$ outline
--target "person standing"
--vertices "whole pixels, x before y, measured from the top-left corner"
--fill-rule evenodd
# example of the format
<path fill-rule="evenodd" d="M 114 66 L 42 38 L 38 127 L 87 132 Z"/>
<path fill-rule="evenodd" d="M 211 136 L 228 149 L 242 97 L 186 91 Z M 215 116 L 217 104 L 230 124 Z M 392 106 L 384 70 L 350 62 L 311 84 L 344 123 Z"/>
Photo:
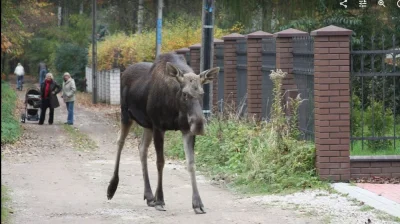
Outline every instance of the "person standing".
<path fill-rule="evenodd" d="M 46 74 L 46 78 L 44 81 L 41 85 L 41 96 L 42 100 L 41 105 L 41 112 L 40 116 L 39 125 L 43 125 L 45 118 L 47 108 L 51 109 L 50 110 L 48 123 L 51 124 L 49 125 L 53 124 L 54 118 L 54 109 L 60 107 L 57 95 L 61 90 L 61 87 L 53 80 L 53 76 L 51 72 Z"/>
<path fill-rule="evenodd" d="M 44 62 L 40 62 L 39 65 L 39 85 L 40 85 L 44 82 L 46 75 L 48 72 L 46 64 Z"/>
<path fill-rule="evenodd" d="M 76 87 L 74 79 L 72 79 L 71 75 L 67 72 L 65 72 L 63 77 L 64 81 L 63 84 L 62 97 L 66 105 L 68 113 L 67 122 L 64 124 L 73 125 L 74 119 L 74 105 L 75 97 Z"/>
<path fill-rule="evenodd" d="M 22 88 L 24 76 L 25 73 L 24 68 L 21 64 L 22 63 L 18 63 L 16 68 L 15 69 L 14 73 L 17 77 L 17 89 L 21 91 L 22 91 Z"/>

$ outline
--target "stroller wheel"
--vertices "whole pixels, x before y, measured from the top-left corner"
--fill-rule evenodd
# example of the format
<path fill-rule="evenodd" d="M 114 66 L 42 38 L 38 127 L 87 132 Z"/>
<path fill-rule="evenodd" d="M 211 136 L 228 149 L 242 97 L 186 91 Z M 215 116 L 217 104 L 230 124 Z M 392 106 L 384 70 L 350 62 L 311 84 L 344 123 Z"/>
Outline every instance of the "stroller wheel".
<path fill-rule="evenodd" d="M 21 122 L 24 123 L 25 123 L 26 119 L 26 115 L 25 114 L 21 114 Z"/>

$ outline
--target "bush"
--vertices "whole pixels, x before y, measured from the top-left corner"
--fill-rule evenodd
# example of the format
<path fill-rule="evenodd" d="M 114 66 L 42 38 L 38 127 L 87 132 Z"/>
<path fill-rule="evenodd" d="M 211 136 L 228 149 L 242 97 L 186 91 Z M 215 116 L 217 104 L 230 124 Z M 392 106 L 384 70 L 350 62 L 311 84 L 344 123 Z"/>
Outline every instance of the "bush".
<path fill-rule="evenodd" d="M 104 41 L 98 43 L 97 49 L 98 69 L 101 70 L 108 70 L 114 67 L 121 67 L 122 70 L 130 64 L 143 61 L 153 61 L 155 57 L 155 41 L 156 33 L 154 29 L 153 31 L 145 31 L 138 35 L 127 35 L 123 33 L 119 33 L 109 36 L 108 35 Z M 162 41 L 162 52 L 169 52 L 201 42 L 201 23 L 198 21 L 195 22 L 182 19 L 177 19 L 172 21 L 166 21 L 163 26 Z M 214 29 L 214 37 L 219 38 L 228 33 L 227 31 L 217 28 Z M 89 52 L 89 58 L 91 58 L 91 49 Z"/>
<path fill-rule="evenodd" d="M 56 69 L 59 74 L 57 77 L 58 82 L 64 72 L 69 72 L 73 78 L 78 79 L 85 79 L 85 67 L 87 63 L 87 49 L 78 46 L 70 43 L 66 43 L 59 46 L 56 51 L 55 56 L 55 62 Z M 79 90 L 83 91 L 82 89 Z"/>
<path fill-rule="evenodd" d="M 352 106 L 353 108 L 351 116 L 352 130 L 352 135 L 356 137 L 362 137 L 360 136 L 370 137 L 374 137 L 393 136 L 393 128 L 396 123 L 393 116 L 392 108 L 385 106 L 382 101 L 374 101 L 364 108 L 364 113 L 363 110 L 360 99 L 354 94 L 352 97 L 353 104 Z M 366 145 L 369 149 L 373 151 L 377 151 L 391 147 L 393 141 L 389 140 L 367 140 Z"/>
<path fill-rule="evenodd" d="M 215 177 L 219 177 L 231 182 L 240 189 L 253 191 L 274 193 L 308 188 L 322 185 L 315 171 L 315 145 L 311 142 L 297 140 L 298 133 L 296 120 L 285 120 L 284 109 L 280 103 L 275 103 L 270 123 L 258 123 L 228 115 L 216 115 L 211 118 L 206 128 L 206 135 L 196 137 L 196 163 L 198 167 Z M 167 132 L 166 141 L 166 155 L 175 158 L 184 159 L 182 139 L 180 132 Z M 284 75 L 280 72 L 274 72 L 274 88 L 279 89 Z M 292 100 L 292 107 L 295 112 L 301 102 L 300 96 Z M 274 91 L 276 100 L 280 101 L 282 96 L 280 91 Z M 298 116 L 291 116 L 294 119 Z"/>
<path fill-rule="evenodd" d="M 20 126 L 19 121 L 15 116 L 16 105 L 17 101 L 17 96 L 14 90 L 10 86 L 9 84 L 2 81 L 1 86 L 1 105 L 2 103 L 1 110 L 1 144 L 12 143 L 16 141 L 21 135 L 21 130 Z"/>

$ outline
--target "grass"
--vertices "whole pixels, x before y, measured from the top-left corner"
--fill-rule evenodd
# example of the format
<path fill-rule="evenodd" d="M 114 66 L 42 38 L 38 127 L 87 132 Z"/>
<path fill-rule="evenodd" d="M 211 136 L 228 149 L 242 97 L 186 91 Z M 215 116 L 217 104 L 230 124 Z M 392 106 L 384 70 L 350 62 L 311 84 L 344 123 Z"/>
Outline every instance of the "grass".
<path fill-rule="evenodd" d="M 9 83 L 2 81 L 1 86 L 1 141 L 1 145 L 5 144 L 12 143 L 18 140 L 21 135 L 21 128 L 19 120 L 15 115 L 16 110 L 17 106 L 17 95 L 15 91 L 11 87 Z"/>
<path fill-rule="evenodd" d="M 8 206 L 8 203 L 10 199 L 8 193 L 8 189 L 3 185 L 1 185 L 1 223 L 4 224 L 9 223 L 9 214 L 10 210 Z"/>
<path fill-rule="evenodd" d="M 70 125 L 68 125 L 64 124 L 63 126 L 65 131 L 67 132 L 71 139 L 75 149 L 82 151 L 87 150 L 92 150 L 97 148 L 98 147 L 95 141 L 94 141 L 86 134 L 82 132 L 78 129 Z"/>
<path fill-rule="evenodd" d="M 350 153 L 353 156 L 359 155 L 360 156 L 364 156 L 371 155 L 369 156 L 376 155 L 400 155 L 400 140 L 397 140 L 396 143 L 396 148 L 393 147 L 385 148 L 378 150 L 371 149 L 364 143 L 364 148 L 363 148 L 361 140 L 357 141 L 353 141 Z"/>
<path fill-rule="evenodd" d="M 207 175 L 216 180 L 221 180 L 229 185 L 227 186 L 244 193 L 254 194 L 263 193 L 290 193 L 301 190 L 313 188 L 328 188 L 327 183 L 319 180 L 315 170 L 315 145 L 311 142 L 297 140 L 298 135 L 297 121 L 286 121 L 281 103 L 275 103 L 273 107 L 272 119 L 269 123 L 263 122 L 259 123 L 246 119 L 240 118 L 238 110 L 216 115 L 209 120 L 205 135 L 196 137 L 195 153 L 196 157 L 196 166 Z M 166 155 L 172 158 L 184 159 L 182 139 L 180 132 L 167 132 L 166 138 Z M 281 92 L 275 90 L 275 102 L 279 102 L 282 97 Z M 301 98 L 294 102 L 293 110 L 296 111 Z M 280 90 L 279 81 L 275 78 L 275 85 Z"/>

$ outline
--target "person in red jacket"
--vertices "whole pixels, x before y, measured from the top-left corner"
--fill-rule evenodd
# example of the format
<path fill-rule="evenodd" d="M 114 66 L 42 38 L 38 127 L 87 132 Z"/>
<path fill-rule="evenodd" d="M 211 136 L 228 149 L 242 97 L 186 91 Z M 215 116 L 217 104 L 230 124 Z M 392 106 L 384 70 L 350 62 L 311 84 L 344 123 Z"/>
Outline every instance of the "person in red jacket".
<path fill-rule="evenodd" d="M 53 81 L 53 77 L 52 73 L 48 73 L 47 72 L 45 81 L 41 84 L 41 96 L 42 100 L 41 105 L 41 112 L 40 116 L 39 125 L 42 125 L 44 122 L 47 108 L 51 109 L 50 110 L 48 123 L 51 124 L 49 125 L 53 124 L 54 118 L 54 108 L 56 108 L 60 106 L 57 96 L 57 95 L 62 89 L 59 84 L 57 84 L 54 79 Z"/>

